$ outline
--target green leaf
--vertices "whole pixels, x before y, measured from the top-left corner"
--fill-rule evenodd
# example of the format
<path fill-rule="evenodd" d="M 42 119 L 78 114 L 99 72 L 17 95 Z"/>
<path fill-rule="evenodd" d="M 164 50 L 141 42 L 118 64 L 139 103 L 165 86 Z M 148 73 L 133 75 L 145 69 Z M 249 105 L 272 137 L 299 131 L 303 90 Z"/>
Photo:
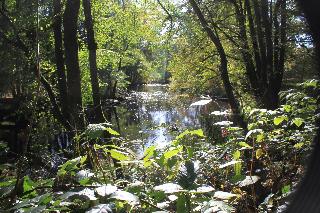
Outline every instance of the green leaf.
<path fill-rule="evenodd" d="M 288 113 L 292 111 L 292 106 L 290 105 L 284 105 L 283 107 L 284 111 Z"/>
<path fill-rule="evenodd" d="M 291 190 L 291 186 L 290 185 L 286 185 L 282 187 L 281 190 L 282 194 L 286 194 L 290 192 Z"/>
<path fill-rule="evenodd" d="M 287 119 L 287 117 L 285 116 L 277 116 L 279 117 L 275 117 L 274 120 L 274 124 L 276 125 L 280 125 L 283 121 Z"/>
<path fill-rule="evenodd" d="M 115 149 L 110 150 L 108 152 L 110 153 L 111 157 L 117 160 L 121 161 L 128 160 L 129 158 L 127 155 L 127 153 L 121 152 Z"/>
<path fill-rule="evenodd" d="M 258 134 L 257 137 L 256 141 L 258 142 L 262 142 L 263 141 L 265 137 L 264 133 L 260 133 L 262 134 Z"/>
<path fill-rule="evenodd" d="M 292 122 L 298 127 L 300 127 L 304 122 L 305 121 L 301 118 L 295 118 L 295 120 L 294 118 Z"/>
<path fill-rule="evenodd" d="M 167 159 L 171 158 L 171 157 L 175 156 L 181 152 L 183 148 L 181 145 L 179 148 L 173 149 L 168 151 L 164 153 L 164 158 Z"/>
<path fill-rule="evenodd" d="M 246 134 L 245 139 L 246 141 L 249 137 L 253 137 L 258 135 L 259 134 L 263 133 L 263 130 L 261 129 L 253 129 L 251 130 Z"/>
<path fill-rule="evenodd" d="M 106 127 L 101 124 L 89 124 L 86 129 L 84 133 L 89 139 L 97 139 L 103 137 L 104 132 L 106 129 Z"/>
<path fill-rule="evenodd" d="M 148 159 L 151 158 L 154 154 L 156 147 L 156 145 L 155 147 L 154 145 L 149 147 L 145 150 L 144 154 L 145 158 L 144 156 L 144 161 L 150 160 Z"/>
<path fill-rule="evenodd" d="M 187 200 L 186 195 L 182 194 L 179 194 L 177 201 L 177 213 L 183 213 L 188 212 L 187 205 Z"/>
<path fill-rule="evenodd" d="M 295 143 L 294 148 L 299 149 L 301 149 L 304 144 L 304 142 L 301 142 L 296 144 Z"/>
<path fill-rule="evenodd" d="M 119 136 L 120 134 L 116 131 L 112 129 L 109 127 L 104 129 L 107 131 L 112 135 Z"/>
<path fill-rule="evenodd" d="M 245 142 L 239 142 L 238 144 L 242 147 L 243 147 L 247 148 L 252 149 L 252 146 L 251 146 Z"/>
<path fill-rule="evenodd" d="M 257 159 L 261 158 L 264 154 L 264 151 L 261 149 L 257 149 L 256 152 L 256 157 Z"/>
<path fill-rule="evenodd" d="M 198 130 L 194 130 L 190 131 L 191 136 L 192 135 L 196 135 L 200 137 L 204 137 L 204 134 L 202 129 L 196 129 Z"/>
<path fill-rule="evenodd" d="M 135 205 L 140 203 L 139 198 L 135 195 L 131 193 L 124 191 L 118 190 L 120 191 L 117 191 L 112 194 L 111 194 L 110 198 L 113 198 L 119 200 L 126 201 L 132 205 Z"/>
<path fill-rule="evenodd" d="M 25 176 L 23 182 L 23 192 L 25 193 L 34 189 L 35 187 L 35 183 L 28 177 L 30 176 Z M 36 194 L 34 190 L 32 193 L 32 195 L 35 195 Z"/>
<path fill-rule="evenodd" d="M 234 160 L 238 160 L 240 158 L 241 154 L 242 153 L 238 150 L 233 153 L 233 158 Z"/>
<path fill-rule="evenodd" d="M 60 175 L 64 175 L 68 172 L 78 169 L 77 165 L 81 162 L 83 161 L 83 163 L 85 158 L 86 160 L 86 156 L 82 157 L 78 157 L 71 160 L 69 160 L 59 167 L 61 168 L 59 169 L 57 174 L 60 176 Z"/>
<path fill-rule="evenodd" d="M 234 168 L 235 176 L 239 176 L 237 177 L 241 176 L 242 164 L 242 162 L 237 162 L 239 163 L 234 164 Z"/>

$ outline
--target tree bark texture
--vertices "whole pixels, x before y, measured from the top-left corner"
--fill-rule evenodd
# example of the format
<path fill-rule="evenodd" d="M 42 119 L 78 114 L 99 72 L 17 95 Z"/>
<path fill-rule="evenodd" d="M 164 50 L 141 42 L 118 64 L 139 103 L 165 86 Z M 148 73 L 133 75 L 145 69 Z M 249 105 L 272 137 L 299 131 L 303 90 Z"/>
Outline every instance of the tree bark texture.
<path fill-rule="evenodd" d="M 54 36 L 55 46 L 55 52 L 56 70 L 58 82 L 59 95 L 60 95 L 61 110 L 64 117 L 68 120 L 69 116 L 68 109 L 68 99 L 67 86 L 65 70 L 64 62 L 63 49 L 63 45 L 62 28 L 61 30 L 62 22 L 62 15 L 61 17 L 62 9 L 61 0 L 54 0 L 53 3 L 53 16 L 54 14 L 53 23 Z"/>
<path fill-rule="evenodd" d="M 78 18 L 80 6 L 80 0 L 67 0 L 63 18 L 64 35 L 65 59 L 67 71 L 67 76 L 68 98 L 70 114 L 71 118 L 70 117 L 71 124 L 75 129 L 80 130 L 84 128 L 84 123 L 82 105 L 81 80 L 78 53 L 77 28 L 78 28 Z"/>
<path fill-rule="evenodd" d="M 94 120 L 94 122 L 99 123 L 101 123 L 105 121 L 104 116 L 102 110 L 101 104 L 100 89 L 98 80 L 98 76 L 97 71 L 98 73 L 97 64 L 97 58 L 96 54 L 97 46 L 95 39 L 94 31 L 93 26 L 93 21 L 91 11 L 91 4 L 90 0 L 83 0 L 83 6 L 85 18 L 85 26 L 87 33 L 87 43 L 89 51 L 90 76 L 91 80 L 92 92 L 93 102 L 95 115 Z"/>

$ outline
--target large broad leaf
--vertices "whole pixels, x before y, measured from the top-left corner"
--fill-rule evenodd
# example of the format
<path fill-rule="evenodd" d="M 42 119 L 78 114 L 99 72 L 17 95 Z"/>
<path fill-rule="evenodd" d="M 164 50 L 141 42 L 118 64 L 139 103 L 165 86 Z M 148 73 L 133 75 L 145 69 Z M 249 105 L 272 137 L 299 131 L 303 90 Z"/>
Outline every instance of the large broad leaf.
<path fill-rule="evenodd" d="M 261 158 L 264 154 L 264 151 L 261 149 L 257 149 L 256 152 L 256 157 L 257 159 Z"/>
<path fill-rule="evenodd" d="M 190 192 L 192 193 L 199 194 L 213 192 L 215 189 L 211 186 L 201 186 L 199 187 L 195 190 L 191 190 Z"/>
<path fill-rule="evenodd" d="M 135 195 L 131 193 L 124 191 L 119 190 L 117 191 L 112 194 L 111 194 L 110 198 L 113 198 L 119 200 L 126 201 L 130 204 L 132 205 L 136 205 L 140 203 L 139 198 Z"/>
<path fill-rule="evenodd" d="M 115 149 L 111 149 L 113 150 L 109 150 L 109 152 L 112 158 L 120 161 L 124 161 L 129 159 L 128 154 L 117 150 Z"/>
<path fill-rule="evenodd" d="M 95 191 L 97 194 L 103 197 L 108 196 L 117 191 L 117 187 L 116 186 L 108 185 L 110 184 L 106 185 L 96 188 Z"/>
<path fill-rule="evenodd" d="M 164 153 L 164 158 L 167 159 L 171 158 L 171 157 L 175 156 L 180 153 L 183 149 L 183 147 L 181 146 L 178 148 L 176 148 L 168 151 Z"/>
<path fill-rule="evenodd" d="M 91 200 L 93 201 L 99 199 L 95 196 L 94 191 L 93 189 L 86 188 L 82 190 L 78 192 L 77 192 L 69 197 L 70 199 L 74 199 L 82 197 L 87 198 L 85 199 Z"/>
<path fill-rule="evenodd" d="M 239 187 L 243 187 L 254 184 L 261 178 L 257 176 L 246 176 L 244 180 L 243 180 L 238 183 Z"/>
<path fill-rule="evenodd" d="M 87 156 L 81 156 L 83 157 L 78 157 L 68 161 L 62 165 L 61 165 L 59 170 L 58 171 L 58 175 L 64 175 L 68 172 L 79 168 L 76 166 L 79 164 L 83 164 L 87 158 Z"/>
<path fill-rule="evenodd" d="M 90 139 L 97 139 L 103 137 L 105 130 L 106 132 L 106 127 L 102 124 L 90 124 L 87 127 L 86 131 L 85 129 L 85 135 Z"/>
<path fill-rule="evenodd" d="M 24 193 L 29 192 L 31 192 L 31 196 L 32 194 L 33 196 L 37 194 L 36 193 L 35 191 L 31 191 L 35 188 L 35 183 L 28 177 L 30 176 L 25 176 L 23 182 L 23 191 Z"/>
<path fill-rule="evenodd" d="M 147 167 L 151 166 L 152 165 L 152 161 L 149 159 L 154 155 L 155 151 L 155 147 L 156 148 L 154 145 L 149 147 L 145 150 L 144 154 L 143 163 L 144 161 L 144 166 Z"/>
<path fill-rule="evenodd" d="M 186 130 L 180 134 L 176 137 L 177 140 L 182 138 L 186 136 L 187 135 L 195 135 L 200 137 L 204 137 L 204 134 L 202 129 L 195 129 L 197 130 L 193 130 L 189 131 L 191 130 Z"/>
<path fill-rule="evenodd" d="M 87 211 L 85 212 L 88 213 L 112 213 L 112 206 L 109 204 L 100 204 L 98 205 L 93 207 Z"/>
<path fill-rule="evenodd" d="M 295 118 L 295 120 L 294 118 L 292 122 L 298 127 L 300 127 L 304 122 L 305 121 L 301 118 Z"/>
<path fill-rule="evenodd" d="M 201 212 L 206 213 L 211 213 L 215 212 L 224 213 L 235 212 L 235 209 L 226 203 L 222 201 L 212 200 L 207 203 L 206 204 L 203 208 Z"/>
<path fill-rule="evenodd" d="M 237 197 L 237 195 L 232 193 L 220 191 L 216 191 L 214 194 L 214 198 L 220 199 L 223 200 L 229 200 L 233 198 Z"/>
<path fill-rule="evenodd" d="M 287 119 L 287 116 L 277 116 L 279 117 L 275 117 L 274 120 L 274 124 L 276 125 L 280 125 L 283 121 Z"/>
<path fill-rule="evenodd" d="M 180 185 L 173 183 L 167 183 L 154 187 L 154 190 L 161 191 L 165 192 L 167 194 L 179 192 L 183 189 L 182 188 Z"/>

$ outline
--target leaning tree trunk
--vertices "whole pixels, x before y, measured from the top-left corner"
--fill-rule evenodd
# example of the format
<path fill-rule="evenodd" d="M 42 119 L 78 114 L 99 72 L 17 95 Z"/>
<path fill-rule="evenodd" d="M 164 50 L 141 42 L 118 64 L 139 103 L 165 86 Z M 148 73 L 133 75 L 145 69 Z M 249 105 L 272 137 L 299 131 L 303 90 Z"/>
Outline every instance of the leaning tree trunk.
<path fill-rule="evenodd" d="M 78 55 L 78 46 L 77 35 L 78 19 L 80 4 L 80 0 L 67 0 L 65 9 L 63 17 L 64 37 L 65 54 L 66 58 L 67 76 L 68 98 L 70 114 L 71 117 L 70 120 L 75 129 L 82 129 L 84 126 L 83 114 L 82 109 L 82 103 L 81 82 L 79 62 Z"/>
<path fill-rule="evenodd" d="M 94 33 L 92 16 L 91 11 L 91 5 L 90 0 L 83 0 L 83 6 L 85 18 L 85 26 L 87 33 L 87 41 L 89 52 L 90 75 L 91 80 L 92 92 L 93 102 L 95 115 L 94 118 L 94 122 L 99 123 L 105 122 L 104 121 L 104 116 L 102 111 L 100 93 L 98 78 L 97 69 L 97 57 L 96 55 L 97 45 L 95 41 L 95 37 Z"/>
<path fill-rule="evenodd" d="M 228 69 L 228 62 L 224 48 L 217 34 L 209 27 L 208 23 L 205 18 L 195 0 L 189 0 L 190 3 L 202 26 L 206 32 L 208 36 L 215 46 L 218 52 L 220 59 L 220 75 L 222 79 L 227 96 L 232 110 L 235 122 L 239 125 L 244 129 L 246 130 L 247 129 L 247 125 L 242 114 L 240 109 L 240 105 L 235 96 L 233 92 L 233 89 L 229 78 Z"/>
<path fill-rule="evenodd" d="M 61 0 L 54 0 L 53 3 L 53 14 L 54 16 L 53 23 L 54 34 L 55 48 L 56 71 L 58 80 L 58 85 L 60 97 L 61 110 L 64 117 L 65 117 L 67 121 L 69 116 L 68 109 L 68 101 L 67 86 L 65 70 L 64 64 L 63 47 L 63 43 L 61 27 L 62 23 L 61 10 L 62 6 L 61 4 Z"/>

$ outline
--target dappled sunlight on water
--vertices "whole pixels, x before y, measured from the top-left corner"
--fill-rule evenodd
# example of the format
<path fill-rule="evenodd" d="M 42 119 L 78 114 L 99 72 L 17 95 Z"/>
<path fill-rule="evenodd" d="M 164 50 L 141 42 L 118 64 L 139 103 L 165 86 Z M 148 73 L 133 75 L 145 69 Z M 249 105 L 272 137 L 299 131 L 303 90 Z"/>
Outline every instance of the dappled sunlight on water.
<path fill-rule="evenodd" d="M 133 91 L 130 96 L 128 102 L 116 108 L 117 115 L 119 119 L 118 125 L 118 129 L 124 137 L 134 141 L 134 150 L 141 151 L 151 145 L 156 145 L 160 148 L 164 147 L 180 132 L 188 128 L 192 129 L 201 128 L 201 122 L 200 117 L 206 115 L 215 110 L 220 110 L 220 106 L 213 101 L 205 100 L 199 98 L 195 100 L 188 100 L 176 98 L 174 94 L 168 92 L 168 88 L 166 85 L 152 84 L 147 84 L 137 91 Z M 200 104 L 190 105 L 198 100 Z"/>

